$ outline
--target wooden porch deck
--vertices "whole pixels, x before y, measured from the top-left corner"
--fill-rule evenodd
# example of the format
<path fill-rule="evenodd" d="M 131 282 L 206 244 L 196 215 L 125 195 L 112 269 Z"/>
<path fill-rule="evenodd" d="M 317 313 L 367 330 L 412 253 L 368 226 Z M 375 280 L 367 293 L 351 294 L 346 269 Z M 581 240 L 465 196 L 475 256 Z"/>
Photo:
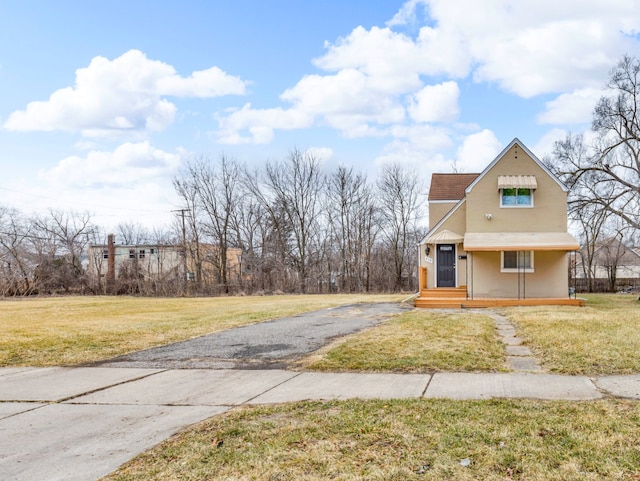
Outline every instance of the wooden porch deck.
<path fill-rule="evenodd" d="M 467 298 L 466 286 L 458 288 L 443 288 L 425 289 L 421 290 L 420 296 L 415 300 L 415 307 L 424 308 L 478 308 L 520 306 L 557 305 L 578 306 L 580 307 L 585 306 L 585 300 L 578 298 L 526 298 L 522 299 L 512 298 Z"/>

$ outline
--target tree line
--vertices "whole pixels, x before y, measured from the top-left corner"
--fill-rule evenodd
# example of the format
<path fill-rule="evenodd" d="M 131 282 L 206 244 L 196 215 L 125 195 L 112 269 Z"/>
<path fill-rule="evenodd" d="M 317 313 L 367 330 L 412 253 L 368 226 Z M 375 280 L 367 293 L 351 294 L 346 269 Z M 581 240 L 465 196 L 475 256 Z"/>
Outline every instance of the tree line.
<path fill-rule="evenodd" d="M 133 266 L 124 266 L 115 292 L 161 295 L 262 293 L 395 292 L 417 290 L 416 260 L 418 240 L 427 232 L 422 223 L 424 188 L 416 172 L 396 164 L 385 165 L 373 182 L 364 174 L 344 165 L 326 173 L 322 164 L 312 153 L 294 149 L 283 160 L 268 162 L 260 169 L 251 170 L 244 163 L 223 155 L 214 160 L 205 156 L 188 160 L 173 181 L 173 186 L 182 203 L 172 226 L 152 231 L 136 223 L 120 223 L 114 232 L 119 244 L 181 245 L 193 271 L 187 279 L 179 272 L 161 286 L 131 274 Z M 105 244 L 107 234 L 85 213 L 54 211 L 30 217 L 13 208 L 0 205 L 0 296 L 43 294 L 58 292 L 103 293 L 103 284 L 93 282 L 87 275 L 87 252 L 90 245 Z M 203 246 L 215 246 L 216 255 L 211 256 L 211 249 Z M 241 266 L 236 265 L 238 251 L 241 257 Z"/>

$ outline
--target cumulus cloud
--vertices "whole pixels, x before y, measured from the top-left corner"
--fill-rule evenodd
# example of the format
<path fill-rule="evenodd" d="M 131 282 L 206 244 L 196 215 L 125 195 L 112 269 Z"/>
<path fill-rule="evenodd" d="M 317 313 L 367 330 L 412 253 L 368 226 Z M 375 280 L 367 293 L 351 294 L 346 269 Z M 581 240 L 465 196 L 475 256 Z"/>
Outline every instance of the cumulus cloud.
<path fill-rule="evenodd" d="M 305 153 L 322 162 L 326 162 L 333 158 L 334 152 L 332 148 L 326 147 L 311 147 L 306 149 Z"/>
<path fill-rule="evenodd" d="M 572 124 L 588 122 L 591 117 L 594 107 L 598 101 L 606 92 L 599 89 L 591 89 L 587 88 L 560 95 L 555 99 L 546 103 L 546 109 L 537 118 L 538 122 L 542 124 Z"/>
<path fill-rule="evenodd" d="M 412 97 L 408 110 L 411 117 L 415 122 L 451 122 L 456 119 L 459 113 L 458 100 L 460 92 L 457 83 L 453 81 L 449 81 L 438 85 L 429 85 L 417 92 Z"/>
<path fill-rule="evenodd" d="M 407 0 L 386 26 L 356 27 L 348 34 L 325 44 L 325 53 L 312 61 L 321 72 L 305 76 L 281 94 L 282 106 L 263 109 L 243 108 L 218 117 L 219 129 L 213 134 L 222 143 L 266 143 L 272 141 L 276 131 L 326 126 L 336 129 L 347 138 L 371 136 L 382 137 L 390 136 L 393 141 L 408 142 L 406 138 L 394 136 L 401 131 L 398 127 L 419 123 L 454 122 L 460 114 L 459 99 L 461 81 L 491 84 L 504 92 L 524 98 L 557 94 L 557 98 L 549 102 L 537 119 L 542 123 L 563 123 L 584 122 L 588 117 L 587 106 L 605 78 L 614 61 L 625 52 L 640 52 L 634 34 L 640 31 L 640 19 L 629 1 L 586 0 L 579 3 L 548 0 L 533 3 L 504 0 Z"/>
<path fill-rule="evenodd" d="M 62 159 L 54 168 L 40 172 L 40 178 L 54 184 L 67 188 L 78 188 L 134 185 L 141 182 L 146 182 L 160 178 L 171 178 L 177 171 L 181 163 L 181 155 L 170 153 L 154 148 L 147 142 L 132 143 L 128 142 L 119 146 L 112 152 L 95 150 L 88 152 L 85 157 L 73 156 Z"/>
<path fill-rule="evenodd" d="M 637 43 L 630 35 L 640 29 L 640 19 L 635 13 L 635 6 L 629 2 L 619 1 L 589 0 L 578 2 L 543 0 L 536 2 L 514 2 L 506 0 L 463 0 L 452 2 L 445 0 L 423 0 L 406 4 L 415 8 L 419 5 L 425 5 L 434 24 L 422 28 L 420 34 L 423 43 L 436 46 L 467 63 L 468 71 L 463 75 L 472 74 L 475 81 L 496 83 L 506 91 L 526 98 L 545 93 L 553 93 L 582 88 L 599 86 L 611 66 L 611 60 L 618 58 L 625 52 L 638 51 Z"/>
<path fill-rule="evenodd" d="M 487 129 L 481 131 L 467 136 L 457 150 L 457 154 L 455 164 L 460 171 L 467 172 L 481 172 L 499 153 L 503 148 L 493 132 Z"/>
<path fill-rule="evenodd" d="M 170 64 L 148 59 L 145 54 L 137 50 L 130 50 L 114 60 L 96 56 L 86 68 L 77 69 L 75 86 L 60 89 L 52 93 L 48 101 L 35 101 L 28 104 L 26 109 L 13 112 L 3 125 L 5 129 L 17 131 L 55 131 L 81 132 L 85 136 L 110 135 L 116 133 L 150 130 L 159 132 L 174 122 L 177 107 L 164 97 L 194 97 L 203 98 L 227 95 L 243 95 L 247 84 L 237 77 L 231 76 L 216 67 L 194 72 L 188 77 L 181 77 Z"/>

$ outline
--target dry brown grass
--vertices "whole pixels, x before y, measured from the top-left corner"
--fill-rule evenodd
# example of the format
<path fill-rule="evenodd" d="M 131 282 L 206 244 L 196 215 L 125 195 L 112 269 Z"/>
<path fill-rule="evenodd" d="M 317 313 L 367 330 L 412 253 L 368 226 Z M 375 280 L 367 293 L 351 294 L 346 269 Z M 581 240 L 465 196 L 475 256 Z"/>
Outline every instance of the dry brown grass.
<path fill-rule="evenodd" d="M 496 481 L 514 480 L 541 481 L 637 480 L 640 476 L 640 453 L 637 442 L 640 437 L 640 403 L 624 401 L 575 402 L 414 400 L 408 401 L 355 401 L 307 402 L 279 406 L 243 408 L 211 419 L 172 438 L 130 462 L 104 480 L 109 481 L 195 480 L 222 481 L 258 480 L 263 481 L 290 480 L 317 481 L 331 479 L 346 481 L 365 480 L 473 480 Z"/>
<path fill-rule="evenodd" d="M 598 375 L 640 373 L 640 303 L 635 295 L 605 294 L 584 295 L 587 299 L 587 307 L 583 308 L 552 306 L 505 308 L 502 312 L 519 327 L 519 335 L 542 361 L 543 367 L 553 372 L 572 374 Z"/>
<path fill-rule="evenodd" d="M 327 349 L 315 354 L 303 362 L 303 368 L 326 371 L 384 371 L 407 372 L 459 371 L 493 371 L 506 369 L 504 348 L 498 339 L 493 320 L 482 313 L 470 311 L 462 312 L 452 312 L 423 309 L 418 309 L 395 317 L 376 327 L 341 339 Z"/>
<path fill-rule="evenodd" d="M 125 353 L 191 338 L 229 328 L 342 304 L 357 302 L 400 301 L 401 296 L 331 295 L 319 296 L 275 296 L 253 297 L 189 298 L 81 297 L 68 297 L 4 300 L 0 301 L 0 366 L 37 366 L 70 365 L 101 360 Z"/>

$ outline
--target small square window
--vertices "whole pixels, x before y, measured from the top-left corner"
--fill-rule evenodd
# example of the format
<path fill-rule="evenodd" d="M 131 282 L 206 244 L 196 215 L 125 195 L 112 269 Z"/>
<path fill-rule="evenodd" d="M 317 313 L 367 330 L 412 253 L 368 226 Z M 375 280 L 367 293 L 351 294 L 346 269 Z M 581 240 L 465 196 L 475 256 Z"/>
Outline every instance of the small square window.
<path fill-rule="evenodd" d="M 139 252 L 139 257 L 140 259 L 144 259 L 145 257 L 145 253 L 146 255 L 145 249 L 140 249 Z"/>
<path fill-rule="evenodd" d="M 102 253 L 102 257 L 103 259 L 107 259 L 109 258 L 108 251 L 109 250 L 103 250 Z"/>
<path fill-rule="evenodd" d="M 130 249 L 129 252 L 129 258 L 131 259 L 135 259 L 136 257 L 136 253 L 135 249 Z"/>
<path fill-rule="evenodd" d="M 533 251 L 501 251 L 501 272 L 534 272 L 534 265 L 533 261 L 534 257 Z"/>

